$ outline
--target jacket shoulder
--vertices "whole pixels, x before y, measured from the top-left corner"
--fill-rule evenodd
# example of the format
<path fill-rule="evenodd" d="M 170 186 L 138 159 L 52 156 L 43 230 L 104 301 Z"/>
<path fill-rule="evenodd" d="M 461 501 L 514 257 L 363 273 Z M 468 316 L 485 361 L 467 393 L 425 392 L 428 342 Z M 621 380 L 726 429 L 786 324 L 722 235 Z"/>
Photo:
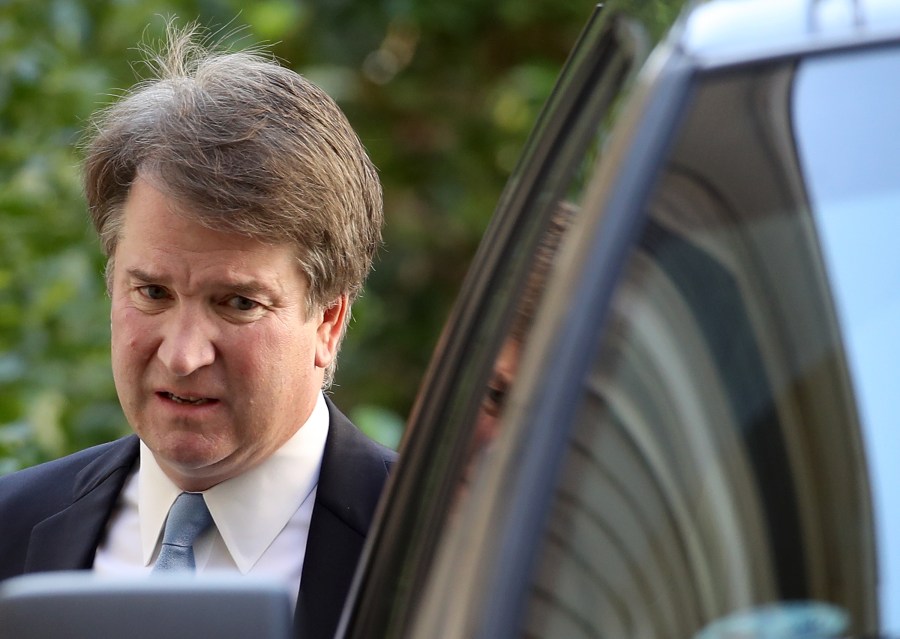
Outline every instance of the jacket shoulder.
<path fill-rule="evenodd" d="M 70 504 L 80 493 L 106 478 L 110 473 L 124 465 L 131 465 L 136 457 L 138 440 L 133 435 L 115 441 L 88 448 L 64 457 L 15 472 L 0 478 L 0 519 L 8 523 L 14 516 L 18 521 L 32 523 L 43 519 Z M 93 473 L 83 473 L 92 466 L 96 466 Z"/>
<path fill-rule="evenodd" d="M 138 442 L 137 437 L 127 437 L 114 442 L 90 448 L 59 459 L 22 470 L 0 478 L 0 519 L 3 523 L 3 532 L 0 536 L 0 579 L 21 574 L 25 568 L 33 533 L 36 526 L 67 509 L 115 473 L 124 478 L 137 458 Z M 71 541 L 76 547 L 80 541 L 76 539 Z"/>

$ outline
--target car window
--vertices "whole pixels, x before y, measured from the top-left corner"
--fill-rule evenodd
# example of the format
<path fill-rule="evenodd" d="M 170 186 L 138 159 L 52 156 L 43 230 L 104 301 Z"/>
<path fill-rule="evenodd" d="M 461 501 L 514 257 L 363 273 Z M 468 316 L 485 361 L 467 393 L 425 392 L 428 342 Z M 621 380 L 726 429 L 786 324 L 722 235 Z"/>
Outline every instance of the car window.
<path fill-rule="evenodd" d="M 698 78 L 675 143 L 647 206 L 647 217 L 612 300 L 612 313 L 585 381 L 528 593 L 520 635 L 527 637 L 680 637 L 859 636 L 898 629 L 898 557 L 888 542 L 900 535 L 900 516 L 886 498 L 897 485 L 897 467 L 886 456 L 898 446 L 892 408 L 900 345 L 895 329 L 900 319 L 900 253 L 895 248 L 900 200 L 900 88 L 884 79 L 899 76 L 900 54 L 896 49 L 872 49 L 710 71 Z"/>
<path fill-rule="evenodd" d="M 900 53 L 894 48 L 810 61 L 798 71 L 794 97 L 794 114 L 800 158 L 808 178 L 809 190 L 839 320 L 861 420 L 862 439 L 869 470 L 875 522 L 881 628 L 896 633 L 900 628 L 900 549 L 889 541 L 900 538 L 900 509 L 892 505 L 900 479 L 900 468 L 894 456 L 900 448 L 900 429 L 896 429 L 896 380 L 900 378 L 900 339 L 896 336 L 900 321 L 900 253 L 895 245 L 900 231 L 900 127 L 895 122 L 900 103 L 900 87 L 883 79 L 900 70 Z"/>

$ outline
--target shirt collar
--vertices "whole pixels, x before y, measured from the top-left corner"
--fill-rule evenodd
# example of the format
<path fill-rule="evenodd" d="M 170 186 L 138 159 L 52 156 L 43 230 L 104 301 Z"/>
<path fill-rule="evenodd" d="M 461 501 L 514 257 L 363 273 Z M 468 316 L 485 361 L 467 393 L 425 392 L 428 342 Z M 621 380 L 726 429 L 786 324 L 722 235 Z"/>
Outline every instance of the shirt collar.
<path fill-rule="evenodd" d="M 286 443 L 267 459 L 247 472 L 223 482 L 202 492 L 218 531 L 241 574 L 247 574 L 317 485 L 329 422 L 328 409 L 323 395 L 319 394 L 314 410 L 308 419 Z M 138 506 L 143 564 L 149 565 L 159 541 L 168 512 L 175 499 L 182 491 L 162 471 L 150 450 L 142 441 L 140 449 L 139 490 Z"/>

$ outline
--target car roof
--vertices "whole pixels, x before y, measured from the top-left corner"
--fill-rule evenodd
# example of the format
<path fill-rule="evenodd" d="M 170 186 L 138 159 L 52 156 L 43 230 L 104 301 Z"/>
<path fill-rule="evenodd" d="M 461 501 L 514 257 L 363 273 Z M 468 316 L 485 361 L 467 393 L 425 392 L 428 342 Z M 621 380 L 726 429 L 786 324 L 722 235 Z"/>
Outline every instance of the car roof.
<path fill-rule="evenodd" d="M 802 50 L 827 48 L 869 40 L 875 41 L 900 35 L 900 3 L 895 0 L 711 0 L 697 5 L 685 13 L 680 23 L 671 34 L 669 43 L 707 66 L 711 66 L 789 54 Z"/>

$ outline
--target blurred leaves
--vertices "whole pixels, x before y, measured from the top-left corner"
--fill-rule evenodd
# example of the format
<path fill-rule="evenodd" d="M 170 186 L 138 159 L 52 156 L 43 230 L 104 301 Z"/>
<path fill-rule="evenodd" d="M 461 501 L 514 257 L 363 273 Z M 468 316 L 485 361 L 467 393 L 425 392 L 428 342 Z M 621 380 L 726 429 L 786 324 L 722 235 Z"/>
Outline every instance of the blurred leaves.
<path fill-rule="evenodd" d="M 364 295 L 354 308 L 354 321 L 342 351 L 334 398 L 367 432 L 394 445 L 443 322 L 507 176 L 568 51 L 592 8 L 592 3 L 561 3 L 554 0 L 517 0 L 436 2 L 429 0 L 266 0 L 248 3 L 237 0 L 0 0 L 0 474 L 119 436 L 128 430 L 118 406 L 109 368 L 109 307 L 102 281 L 103 261 L 89 227 L 80 188 L 78 142 L 89 115 L 133 83 L 142 70 L 137 43 L 160 39 L 167 16 L 197 21 L 242 47 L 265 42 L 282 61 L 328 90 L 341 104 L 379 168 L 385 188 L 386 243 Z"/>

